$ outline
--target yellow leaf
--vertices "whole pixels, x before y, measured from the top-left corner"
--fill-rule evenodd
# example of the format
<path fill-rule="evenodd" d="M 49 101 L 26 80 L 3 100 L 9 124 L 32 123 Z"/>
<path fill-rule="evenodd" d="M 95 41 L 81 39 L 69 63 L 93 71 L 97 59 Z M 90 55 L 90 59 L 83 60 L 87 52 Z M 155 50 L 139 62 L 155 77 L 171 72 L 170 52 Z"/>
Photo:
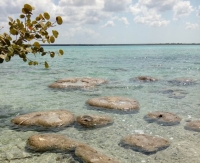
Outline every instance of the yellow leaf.
<path fill-rule="evenodd" d="M 46 12 L 43 13 L 45 14 L 43 14 L 45 19 L 48 20 L 50 19 L 50 15 Z"/>
<path fill-rule="evenodd" d="M 63 22 L 61 17 L 59 16 L 57 16 L 56 19 L 58 25 L 61 25 Z"/>
<path fill-rule="evenodd" d="M 34 42 L 34 44 L 33 44 L 36 48 L 40 48 L 40 44 L 38 42 Z"/>
<path fill-rule="evenodd" d="M 49 66 L 47 62 L 45 60 L 45 68 L 49 68 Z"/>

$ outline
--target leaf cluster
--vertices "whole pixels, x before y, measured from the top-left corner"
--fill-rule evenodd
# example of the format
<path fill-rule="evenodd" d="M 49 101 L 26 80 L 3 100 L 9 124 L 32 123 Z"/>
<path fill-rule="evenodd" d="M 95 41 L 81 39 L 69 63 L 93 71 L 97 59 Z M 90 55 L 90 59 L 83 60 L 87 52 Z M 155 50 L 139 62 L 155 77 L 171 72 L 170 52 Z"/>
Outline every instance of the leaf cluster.
<path fill-rule="evenodd" d="M 53 58 L 55 56 L 55 52 L 51 51 L 45 51 L 43 47 L 42 48 L 39 42 L 48 43 L 50 44 L 55 42 L 55 39 L 59 36 L 59 32 L 55 30 L 53 30 L 50 32 L 46 31 L 50 28 L 56 26 L 56 24 L 61 25 L 63 21 L 61 17 L 57 15 L 55 22 L 51 22 L 49 13 L 45 12 L 41 14 L 37 15 L 35 19 L 31 20 L 32 12 L 35 8 L 28 4 L 24 4 L 24 7 L 22 8 L 22 12 L 19 17 L 19 19 L 13 20 L 13 18 L 9 17 L 9 33 L 6 33 L 0 34 L 0 64 L 4 61 L 9 62 L 13 56 L 18 56 L 25 62 L 29 61 L 28 62 L 29 65 L 38 65 L 38 61 L 33 61 L 28 58 L 28 54 L 34 54 L 34 55 L 38 54 L 42 56 L 44 56 L 48 54 Z M 64 54 L 63 50 L 62 51 L 61 49 L 57 52 L 59 56 Z M 49 66 L 47 62 L 43 63 L 47 69 Z"/>

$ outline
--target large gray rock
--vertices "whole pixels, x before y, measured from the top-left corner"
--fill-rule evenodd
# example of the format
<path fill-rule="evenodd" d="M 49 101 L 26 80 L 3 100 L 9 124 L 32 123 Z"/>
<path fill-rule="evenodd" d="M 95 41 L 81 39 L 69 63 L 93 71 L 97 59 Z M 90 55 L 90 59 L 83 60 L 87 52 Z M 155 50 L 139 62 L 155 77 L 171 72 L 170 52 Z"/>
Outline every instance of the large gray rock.
<path fill-rule="evenodd" d="M 75 119 L 74 115 L 70 112 L 66 110 L 50 110 L 52 111 L 47 111 L 35 112 L 23 115 L 18 116 L 15 118 L 11 120 L 11 122 L 18 125 L 30 126 L 34 126 L 51 127 L 56 127 L 67 126 L 73 123 L 74 123 Z"/>
<path fill-rule="evenodd" d="M 200 120 L 196 120 L 188 122 L 185 126 L 185 129 L 195 131 L 200 132 Z"/>
<path fill-rule="evenodd" d="M 78 116 L 76 120 L 77 123 L 85 127 L 101 127 L 106 125 L 111 124 L 113 123 L 113 119 L 107 116 L 101 115 L 81 115 L 83 116 Z"/>
<path fill-rule="evenodd" d="M 27 139 L 27 147 L 32 150 L 41 152 L 52 151 L 52 150 L 56 152 L 57 151 L 67 152 L 72 151 L 70 152 L 75 152 L 75 155 L 85 163 L 119 163 L 119 162 L 101 153 L 100 153 L 91 147 L 83 143 L 73 140 L 62 135 L 56 134 L 36 134 L 38 135 L 33 135 Z"/>
<path fill-rule="evenodd" d="M 87 100 L 86 103 L 90 105 L 90 106 L 94 106 L 108 109 L 113 109 L 123 111 L 138 111 L 139 109 L 139 102 L 135 100 L 130 98 L 122 97 L 109 96 L 107 97 L 92 98 Z"/>
<path fill-rule="evenodd" d="M 160 111 L 155 111 L 157 112 L 152 112 L 147 114 L 147 115 L 143 118 L 147 121 L 151 123 L 153 122 L 157 122 L 158 124 L 165 125 L 175 125 L 180 123 L 181 119 L 181 118 L 176 115 L 172 113 Z"/>
<path fill-rule="evenodd" d="M 97 78 L 81 77 L 83 78 L 79 77 L 74 77 L 76 78 L 70 78 L 57 80 L 56 82 L 48 86 L 51 88 L 60 88 L 64 89 L 65 88 L 80 89 L 89 88 L 105 83 L 107 83 L 107 80 Z"/>
<path fill-rule="evenodd" d="M 100 153 L 94 149 L 87 145 L 81 145 L 77 147 L 75 151 L 75 155 L 81 159 L 84 163 L 119 163 L 119 161 L 115 160 L 114 159 L 107 156 L 101 153 Z"/>
<path fill-rule="evenodd" d="M 170 145 L 169 141 L 165 139 L 160 137 L 147 135 L 143 134 L 137 134 L 133 135 L 130 135 L 126 136 L 121 140 L 120 145 L 124 146 L 126 148 L 132 148 L 132 149 L 143 153 L 148 154 L 154 153 L 158 151 L 166 148 Z"/>

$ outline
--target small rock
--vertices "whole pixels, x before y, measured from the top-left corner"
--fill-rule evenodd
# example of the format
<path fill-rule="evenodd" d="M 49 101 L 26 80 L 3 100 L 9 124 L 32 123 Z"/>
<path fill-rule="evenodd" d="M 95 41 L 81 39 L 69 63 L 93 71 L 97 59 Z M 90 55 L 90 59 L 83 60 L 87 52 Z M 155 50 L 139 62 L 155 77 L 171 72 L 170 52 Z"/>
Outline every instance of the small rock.
<path fill-rule="evenodd" d="M 115 160 L 114 159 L 109 157 L 105 155 L 100 153 L 94 149 L 90 147 L 87 145 L 81 145 L 83 146 L 78 146 L 75 151 L 75 155 L 81 159 L 84 163 L 119 163 L 119 161 Z"/>
<path fill-rule="evenodd" d="M 138 101 L 135 100 L 130 98 L 120 97 L 119 97 L 112 96 L 108 97 L 92 98 L 86 101 L 88 102 L 85 102 L 91 106 L 93 106 L 109 109 L 111 109 L 123 111 L 138 111 L 139 109 L 139 105 Z"/>
<path fill-rule="evenodd" d="M 137 77 L 129 79 L 132 81 L 136 80 L 144 82 L 154 82 L 159 80 L 153 77 L 147 76 L 139 76 Z"/>
<path fill-rule="evenodd" d="M 76 78 L 70 78 L 57 80 L 56 82 L 48 86 L 51 88 L 60 88 L 65 89 L 63 88 L 80 89 L 89 88 L 105 83 L 107 83 L 107 80 L 95 78 L 83 77 L 84 78 L 78 77 Z"/>
<path fill-rule="evenodd" d="M 200 132 L 200 120 L 194 120 L 196 121 L 192 121 L 188 122 L 185 126 L 185 129 L 195 131 Z"/>
<path fill-rule="evenodd" d="M 74 123 L 75 119 L 74 115 L 70 112 L 65 110 L 50 110 L 52 111 L 47 111 L 35 112 L 23 115 L 18 116 L 15 118 L 11 120 L 11 122 L 18 125 L 30 126 L 34 126 L 51 127 L 56 127 L 67 126 L 73 123 Z"/>
<path fill-rule="evenodd" d="M 46 151 L 57 150 L 74 151 L 76 147 L 84 143 L 78 142 L 74 140 L 68 138 L 61 135 L 55 134 L 37 134 L 39 135 L 34 135 L 28 138 L 27 143 L 27 147 L 30 149 L 37 151 Z"/>
<path fill-rule="evenodd" d="M 121 140 L 120 145 L 124 146 L 126 148 L 132 148 L 134 150 L 141 152 L 145 154 L 149 154 L 154 153 L 158 151 L 166 148 L 170 145 L 169 141 L 163 138 L 155 136 L 151 136 L 143 134 L 136 134 L 134 135 L 130 135 L 125 137 Z"/>
<path fill-rule="evenodd" d="M 185 86 L 192 85 L 196 83 L 195 80 L 194 80 L 190 78 L 175 78 L 177 79 L 169 80 L 168 82 L 173 85 L 180 86 Z"/>
<path fill-rule="evenodd" d="M 78 124 L 79 124 L 85 127 L 101 127 L 106 125 L 111 124 L 113 123 L 113 119 L 107 116 L 97 115 L 84 115 L 82 116 L 78 116 L 76 120 Z"/>
<path fill-rule="evenodd" d="M 152 112 L 147 114 L 144 118 L 147 122 L 152 123 L 152 122 L 156 122 L 161 125 L 165 125 L 167 126 L 179 124 L 181 120 L 181 118 L 176 115 L 172 113 L 159 111 L 155 111 L 157 112 Z"/>

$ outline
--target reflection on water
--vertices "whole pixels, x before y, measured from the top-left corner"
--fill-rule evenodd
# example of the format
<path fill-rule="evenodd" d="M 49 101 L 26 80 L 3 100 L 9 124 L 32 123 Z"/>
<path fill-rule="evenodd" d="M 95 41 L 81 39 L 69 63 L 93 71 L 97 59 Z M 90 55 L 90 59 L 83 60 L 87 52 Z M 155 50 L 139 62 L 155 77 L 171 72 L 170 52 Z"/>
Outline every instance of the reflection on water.
<path fill-rule="evenodd" d="M 200 119 L 200 106 L 199 102 L 200 78 L 200 68 L 198 63 L 199 57 L 200 47 L 196 46 L 123 46 L 121 47 L 62 47 L 65 51 L 65 55 L 54 59 L 46 58 L 51 67 L 47 70 L 40 66 L 34 67 L 30 67 L 15 57 L 11 62 L 0 65 L 0 134 L 0 162 L 25 162 L 29 163 L 40 162 L 81 162 L 75 159 L 72 154 L 63 152 L 59 153 L 49 152 L 41 153 L 26 151 L 26 141 L 30 135 L 41 133 L 57 133 L 88 144 L 92 147 L 105 154 L 119 160 L 123 163 L 143 162 L 158 163 L 194 162 L 199 163 L 200 153 L 199 147 L 200 133 L 186 130 L 184 128 L 186 121 Z M 109 116 L 114 119 L 114 123 L 108 126 L 91 130 L 80 129 L 75 126 L 66 127 L 58 130 L 54 129 L 22 128 L 11 124 L 10 120 L 16 116 L 27 113 L 37 111 L 53 110 L 54 109 L 67 109 L 77 116 L 85 114 L 100 114 Z M 139 132 L 152 135 L 158 135 L 170 140 L 171 144 L 169 148 L 149 156 L 129 149 L 124 149 L 118 145 L 122 137 Z M 121 114 L 100 109 L 89 108 L 85 103 L 89 98 L 101 96 L 122 96 L 136 99 L 140 104 L 140 109 L 138 113 L 134 114 Z M 90 90 L 63 90 L 51 89 L 46 87 L 58 79 L 66 78 L 68 77 L 94 77 L 108 79 L 109 83 Z M 143 118 L 148 112 L 159 111 L 168 111 L 176 114 L 182 118 L 181 124 L 173 126 L 162 126 L 155 123 L 148 123 Z M 172 84 L 167 82 L 179 77 L 193 78 L 197 83 L 189 86 Z M 156 82 L 146 82 L 130 81 L 130 79 L 142 75 L 151 76 L 160 79 Z M 54 49 L 59 47 L 45 47 Z"/>

